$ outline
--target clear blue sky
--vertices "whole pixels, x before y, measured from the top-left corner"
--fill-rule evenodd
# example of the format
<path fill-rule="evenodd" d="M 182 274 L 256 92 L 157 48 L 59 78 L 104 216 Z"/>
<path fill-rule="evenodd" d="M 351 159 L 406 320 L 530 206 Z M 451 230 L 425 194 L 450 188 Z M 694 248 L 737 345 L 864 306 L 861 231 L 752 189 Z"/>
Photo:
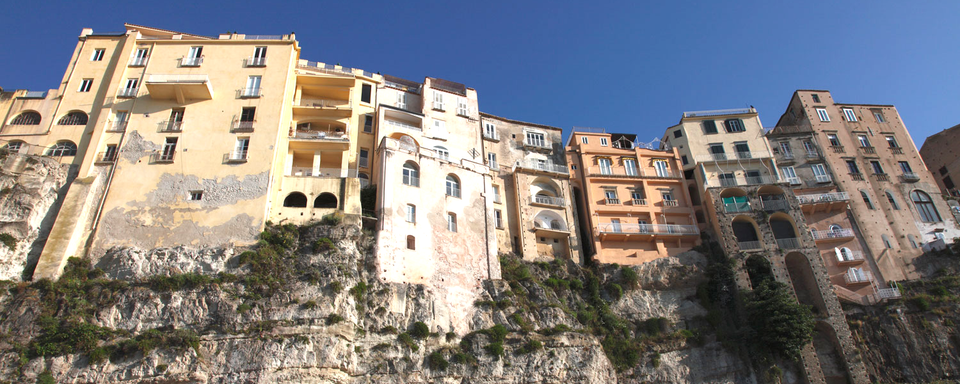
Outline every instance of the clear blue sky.
<path fill-rule="evenodd" d="M 505 1 L 441 2 L 366 2 L 342 1 L 315 1 L 292 5 L 277 1 L 234 1 L 221 5 L 187 2 L 7 2 L 1 27 L 0 88 L 41 90 L 57 87 L 81 29 L 88 26 L 98 32 L 122 31 L 124 22 L 204 35 L 233 31 L 250 34 L 278 34 L 296 32 L 305 59 L 335 63 L 419 81 L 428 75 L 464 83 L 478 90 L 482 111 L 510 118 L 562 127 L 582 126 L 603 127 L 609 131 L 637 133 L 645 142 L 660 136 L 665 128 L 677 123 L 683 111 L 757 106 L 765 126 L 774 126 L 795 89 L 829 89 L 840 103 L 896 104 L 918 147 L 928 135 L 960 123 L 960 23 L 960 1 L 861 1 L 717 1 L 554 1 L 537 3 Z"/>

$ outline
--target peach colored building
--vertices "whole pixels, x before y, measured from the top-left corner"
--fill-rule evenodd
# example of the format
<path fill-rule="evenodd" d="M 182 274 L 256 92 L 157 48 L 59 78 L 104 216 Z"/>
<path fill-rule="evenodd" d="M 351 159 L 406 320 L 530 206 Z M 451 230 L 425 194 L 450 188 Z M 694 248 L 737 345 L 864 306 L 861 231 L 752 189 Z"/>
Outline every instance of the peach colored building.
<path fill-rule="evenodd" d="M 690 197 L 684 184 L 678 151 L 672 150 L 663 151 L 639 147 L 633 134 L 608 133 L 601 129 L 574 128 L 567 142 L 566 153 L 572 176 L 573 193 L 578 209 L 585 255 L 593 255 L 596 261 L 603 263 L 637 264 L 687 251 L 700 241 Z"/>

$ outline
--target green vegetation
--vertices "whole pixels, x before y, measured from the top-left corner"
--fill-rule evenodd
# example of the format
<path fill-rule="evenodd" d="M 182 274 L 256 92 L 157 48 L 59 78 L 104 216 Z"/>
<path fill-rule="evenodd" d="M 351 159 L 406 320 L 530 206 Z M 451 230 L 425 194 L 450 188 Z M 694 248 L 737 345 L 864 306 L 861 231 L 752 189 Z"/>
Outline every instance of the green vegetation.
<path fill-rule="evenodd" d="M 345 320 L 343 317 L 338 314 L 333 314 L 327 315 L 326 323 L 329 325 L 334 325 L 341 322 Z"/>
<path fill-rule="evenodd" d="M 435 351 L 427 357 L 428 365 L 432 370 L 445 370 L 449 364 L 440 351 Z"/>
<path fill-rule="evenodd" d="M 364 295 L 368 291 L 368 287 L 366 283 L 360 280 L 354 287 L 349 290 L 349 293 L 354 296 L 358 304 L 362 302 Z"/>
<path fill-rule="evenodd" d="M 156 275 L 149 278 L 148 283 L 152 290 L 159 292 L 165 292 L 181 290 L 185 289 L 190 290 L 200 288 L 210 284 L 213 280 L 211 277 L 196 273 L 187 273 L 168 276 L 164 276 Z"/>
<path fill-rule="evenodd" d="M 632 267 L 626 266 L 621 267 L 621 282 L 623 286 L 629 289 L 638 288 L 639 277 L 636 271 Z"/>
<path fill-rule="evenodd" d="M 17 239 L 13 236 L 7 233 L 0 233 L 0 243 L 1 243 L 6 246 L 9 250 L 14 250 L 16 247 L 17 243 Z"/>
<path fill-rule="evenodd" d="M 404 332 L 399 334 L 397 340 L 408 348 L 413 351 L 418 351 L 419 347 L 412 337 L 408 333 Z"/>
<path fill-rule="evenodd" d="M 180 350 L 193 349 L 199 356 L 199 336 L 191 331 L 182 329 L 162 328 L 148 330 L 133 338 L 127 339 L 111 348 L 111 359 L 115 360 L 119 360 L 139 352 L 141 355 L 145 355 L 154 349 L 160 348 L 165 349 Z"/>
<path fill-rule="evenodd" d="M 45 370 L 39 375 L 38 375 L 36 383 L 39 384 L 57 384 L 54 378 L 49 370 Z"/>
<path fill-rule="evenodd" d="M 753 330 L 757 348 L 774 355 L 796 360 L 800 358 L 801 350 L 812 338 L 815 322 L 809 307 L 797 303 L 785 284 L 771 280 L 764 280 L 752 293 L 746 301 L 746 310 L 750 326 Z"/>
<path fill-rule="evenodd" d="M 423 339 L 429 336 L 430 332 L 429 327 L 424 323 L 419 321 L 414 323 L 409 333 L 412 337 L 419 339 Z"/>
<path fill-rule="evenodd" d="M 313 300 L 310 300 L 302 304 L 302 308 L 307 309 L 313 309 L 317 307 L 318 306 L 317 302 Z"/>
<path fill-rule="evenodd" d="M 337 249 L 332 240 L 328 238 L 324 237 L 317 240 L 314 244 L 314 249 L 319 252 L 325 252 L 331 250 L 335 250 Z"/>
<path fill-rule="evenodd" d="M 515 351 L 516 354 L 520 355 L 542 350 L 543 346 L 541 342 L 536 340 L 530 340 L 523 346 Z"/>
<path fill-rule="evenodd" d="M 330 214 L 324 215 L 321 220 L 321 224 L 331 226 L 338 225 L 343 221 L 343 216 L 336 212 Z"/>

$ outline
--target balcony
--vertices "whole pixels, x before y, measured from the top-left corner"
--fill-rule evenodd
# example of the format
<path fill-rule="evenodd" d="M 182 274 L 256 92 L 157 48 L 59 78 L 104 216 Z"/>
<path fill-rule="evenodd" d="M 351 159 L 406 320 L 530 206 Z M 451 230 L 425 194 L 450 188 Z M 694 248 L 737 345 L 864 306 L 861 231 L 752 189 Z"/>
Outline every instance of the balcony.
<path fill-rule="evenodd" d="M 178 133 L 182 132 L 183 125 L 183 121 L 171 121 L 167 120 L 162 122 L 158 124 L 158 132 L 163 133 Z"/>
<path fill-rule="evenodd" d="M 838 241 L 842 241 L 849 240 L 854 238 L 854 232 L 850 229 L 836 229 L 832 230 L 814 230 L 810 232 L 815 241 L 820 242 Z"/>
<path fill-rule="evenodd" d="M 903 152 L 902 147 L 890 147 L 890 151 L 894 154 L 903 154 Z"/>
<path fill-rule="evenodd" d="M 817 183 L 828 183 L 832 182 L 832 178 L 828 175 L 817 175 L 816 174 L 815 179 Z"/>
<path fill-rule="evenodd" d="M 631 201 L 633 206 L 645 206 L 647 205 L 647 201 L 644 199 L 632 199 Z"/>
<path fill-rule="evenodd" d="M 830 211 L 838 209 L 845 209 L 850 195 L 846 192 L 834 192 L 832 193 L 810 194 L 796 196 L 803 212 L 809 214 L 821 211 Z"/>
<path fill-rule="evenodd" d="M 858 147 L 858 151 L 863 154 L 866 154 L 871 155 L 876 153 L 876 151 L 875 147 L 871 146 L 860 146 L 862 147 Z"/>
<path fill-rule="evenodd" d="M 834 153 L 845 153 L 844 147 L 841 145 L 831 145 L 830 148 L 832 149 Z"/>
<path fill-rule="evenodd" d="M 385 121 L 388 126 L 395 130 L 404 130 L 419 133 L 423 131 L 421 127 L 406 123 L 401 121 L 387 119 L 383 121 Z"/>
<path fill-rule="evenodd" d="M 890 179 L 889 178 L 888 174 L 884 173 L 875 173 L 873 175 L 877 181 L 887 181 Z"/>
<path fill-rule="evenodd" d="M 664 207 L 679 207 L 679 201 L 677 200 L 663 200 L 660 204 Z"/>
<path fill-rule="evenodd" d="M 753 185 L 776 184 L 782 182 L 775 178 L 768 176 L 738 176 L 734 178 L 714 178 L 706 181 L 704 186 L 705 188 L 720 187 L 747 186 Z"/>
<path fill-rule="evenodd" d="M 159 100 L 175 100 L 182 105 L 188 100 L 211 100 L 213 97 L 213 91 L 209 76 L 200 74 L 152 74 L 147 77 L 145 83 L 152 99 Z"/>
<path fill-rule="evenodd" d="M 919 181 L 920 180 L 920 176 L 916 173 L 912 172 L 905 172 L 901 175 L 900 176 L 900 180 L 903 182 L 910 182 L 910 183 Z"/>
<path fill-rule="evenodd" d="M 116 150 L 111 151 L 107 151 L 98 153 L 96 158 L 95 163 L 100 164 L 111 164 L 116 160 L 117 154 Z"/>
<path fill-rule="evenodd" d="M 735 202 L 733 203 L 724 203 L 723 205 L 725 213 L 734 213 L 747 212 L 751 211 L 751 207 L 749 202 Z"/>
<path fill-rule="evenodd" d="M 780 249 L 798 249 L 803 248 L 798 238 L 782 238 L 780 239 L 776 239 L 777 244 Z"/>
<path fill-rule="evenodd" d="M 344 143 L 349 143 L 350 138 L 346 132 L 328 131 L 302 130 L 297 130 L 290 138 L 291 141 L 306 142 L 321 142 Z"/>
<path fill-rule="evenodd" d="M 531 204 L 545 205 L 552 206 L 556 206 L 561 207 L 565 205 L 565 199 L 557 197 L 554 197 L 538 195 L 536 196 L 531 196 L 530 201 Z"/>
<path fill-rule="evenodd" d="M 606 205 L 619 205 L 620 203 L 620 199 L 616 198 L 605 198 L 604 200 Z"/>
<path fill-rule="evenodd" d="M 699 155 L 695 157 L 696 162 L 734 162 L 744 160 L 751 161 L 749 160 L 771 158 L 771 152 L 764 152 L 736 152 L 735 154 L 715 153 L 704 155 Z"/>
<path fill-rule="evenodd" d="M 845 284 L 850 285 L 868 284 L 872 282 L 874 278 L 871 271 L 864 271 L 860 269 L 851 268 L 844 274 L 844 278 Z"/>
<path fill-rule="evenodd" d="M 775 155 L 778 163 L 788 164 L 793 163 L 795 162 L 795 158 L 793 153 L 791 152 L 781 152 Z"/>
<path fill-rule="evenodd" d="M 821 157 L 820 156 L 819 152 L 815 151 L 806 151 L 805 156 L 805 157 L 807 160 L 818 159 Z"/>
<path fill-rule="evenodd" d="M 242 99 L 254 98 L 258 98 L 262 97 L 262 93 L 261 88 L 242 88 L 237 90 L 237 98 Z"/>
<path fill-rule="evenodd" d="M 127 121 L 116 121 L 112 122 L 108 122 L 104 132 L 118 133 L 125 132 L 127 124 Z"/>
<path fill-rule="evenodd" d="M 250 57 L 246 59 L 245 60 L 245 66 L 248 67 L 262 67 L 266 66 L 266 57 Z"/>
<path fill-rule="evenodd" d="M 483 138 L 488 140 L 495 141 L 499 141 L 500 139 L 499 135 L 497 131 L 489 132 L 485 130 L 484 130 L 483 134 Z"/>
<path fill-rule="evenodd" d="M 519 167 L 526 169 L 555 173 L 567 175 L 569 172 L 566 166 L 562 165 L 555 164 L 547 162 L 533 161 L 528 160 L 520 164 Z"/>
<path fill-rule="evenodd" d="M 148 56 L 143 56 L 145 57 L 136 57 L 130 60 L 129 66 L 134 67 L 140 67 L 145 66 L 148 58 Z"/>
<path fill-rule="evenodd" d="M 246 133 L 253 132 L 254 130 L 255 121 L 234 121 L 231 126 L 231 133 Z"/>
<path fill-rule="evenodd" d="M 895 287 L 887 288 L 878 289 L 874 295 L 878 299 L 891 299 L 900 298 L 901 296 L 899 289 Z"/>
<path fill-rule="evenodd" d="M 842 266 L 849 265 L 854 265 L 863 263 L 865 260 L 863 253 L 860 251 L 848 251 L 839 253 L 833 252 L 838 261 L 838 265 Z"/>
<path fill-rule="evenodd" d="M 229 153 L 225 154 L 223 159 L 223 163 L 247 163 L 247 150 L 236 150 Z"/>
<path fill-rule="evenodd" d="M 199 67 L 203 61 L 203 57 L 184 57 L 180 59 L 180 67 Z"/>
<path fill-rule="evenodd" d="M 165 148 L 164 150 L 156 152 L 151 155 L 151 162 L 156 164 L 161 163 L 173 163 L 176 151 L 171 148 Z"/>
<path fill-rule="evenodd" d="M 597 231 L 600 236 L 601 240 L 631 240 L 637 238 L 650 238 L 654 236 L 694 236 L 699 235 L 699 231 L 696 225 L 656 224 L 609 223 L 605 223 L 598 226 Z"/>
<path fill-rule="evenodd" d="M 790 209 L 789 202 L 781 196 L 780 198 L 775 199 L 765 200 L 761 199 L 761 206 L 764 211 L 786 211 Z"/>
<path fill-rule="evenodd" d="M 352 111 L 351 101 L 347 99 L 319 99 L 303 98 L 294 103 L 294 113 L 299 116 L 310 117 L 349 117 Z"/>
<path fill-rule="evenodd" d="M 328 178 L 356 178 L 358 174 L 358 170 L 353 170 L 337 168 L 319 168 L 315 170 L 311 167 L 293 167 L 287 177 L 305 177 Z"/>
<path fill-rule="evenodd" d="M 565 224 L 558 221 L 555 221 L 549 224 L 549 226 L 545 225 L 545 224 L 538 221 L 534 221 L 534 227 L 537 232 L 545 231 L 556 232 L 569 232 L 568 228 Z"/>
<path fill-rule="evenodd" d="M 642 168 L 610 167 L 592 166 L 587 169 L 587 173 L 592 177 L 613 178 L 672 178 L 677 179 L 682 178 L 680 173 L 662 169 L 651 172 Z"/>
<path fill-rule="evenodd" d="M 760 241 L 739 241 L 738 244 L 740 251 L 756 251 L 765 249 Z"/>
<path fill-rule="evenodd" d="M 138 88 L 124 88 L 119 91 L 117 95 L 118 98 L 133 98 L 137 96 L 138 92 Z"/>
<path fill-rule="evenodd" d="M 789 184 L 792 185 L 800 185 L 802 184 L 802 180 L 798 177 L 787 177 L 783 179 Z"/>
<path fill-rule="evenodd" d="M 851 179 L 857 181 L 864 181 L 864 177 L 863 174 L 858 172 L 859 173 L 850 173 Z"/>
<path fill-rule="evenodd" d="M 525 139 L 522 145 L 526 148 L 533 149 L 539 151 L 549 151 L 553 149 L 550 144 L 543 140 L 535 140 Z"/>

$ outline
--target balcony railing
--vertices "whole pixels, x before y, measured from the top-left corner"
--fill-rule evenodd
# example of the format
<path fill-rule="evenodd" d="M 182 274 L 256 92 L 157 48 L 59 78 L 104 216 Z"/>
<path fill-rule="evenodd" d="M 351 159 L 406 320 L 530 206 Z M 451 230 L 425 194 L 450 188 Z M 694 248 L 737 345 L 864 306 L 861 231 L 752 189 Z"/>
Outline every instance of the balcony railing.
<path fill-rule="evenodd" d="M 902 147 L 890 147 L 891 152 L 894 154 L 903 154 L 903 152 Z"/>
<path fill-rule="evenodd" d="M 789 184 L 792 185 L 800 185 L 802 184 L 802 180 L 798 177 L 787 177 L 783 179 Z"/>
<path fill-rule="evenodd" d="M 861 181 L 865 180 L 864 179 L 864 177 L 862 173 L 850 173 L 852 180 Z"/>
<path fill-rule="evenodd" d="M 694 158 L 698 162 L 723 161 L 736 161 L 741 160 L 762 159 L 771 157 L 771 152 L 735 152 L 735 154 L 717 153 L 713 153 L 705 155 L 699 155 Z"/>
<path fill-rule="evenodd" d="M 350 100 L 334 99 L 310 99 L 302 98 L 295 106 L 301 107 L 324 108 L 335 108 L 350 107 Z"/>
<path fill-rule="evenodd" d="M 125 121 L 114 121 L 112 122 L 108 122 L 107 126 L 105 130 L 107 132 L 125 132 L 127 124 L 127 122 Z"/>
<path fill-rule="evenodd" d="M 841 252 L 837 255 L 835 251 L 835 256 L 838 260 L 838 264 L 848 264 L 859 263 L 865 261 L 864 254 L 860 251 L 848 251 L 844 252 Z"/>
<path fill-rule="evenodd" d="M 524 146 L 528 147 L 532 147 L 540 149 L 551 149 L 551 148 L 550 144 L 544 141 L 538 140 L 531 140 L 525 139 L 523 143 Z"/>
<path fill-rule="evenodd" d="M 730 109 L 714 110 L 696 111 L 684 112 L 682 117 L 696 117 L 717 116 L 737 114 L 744 114 L 756 112 L 754 108 L 740 108 L 738 109 Z"/>
<path fill-rule="evenodd" d="M 832 230 L 815 230 L 810 232 L 814 240 L 831 240 L 851 238 L 854 237 L 854 232 L 850 229 L 836 229 Z"/>
<path fill-rule="evenodd" d="M 697 226 L 693 225 L 663 224 L 643 224 L 621 223 L 605 223 L 598 226 L 598 232 L 605 234 L 638 234 L 683 235 L 698 235 L 699 233 Z"/>
<path fill-rule="evenodd" d="M 759 241 L 740 241 L 738 243 L 740 251 L 763 250 L 763 244 Z"/>
<path fill-rule="evenodd" d="M 346 132 L 342 132 L 314 131 L 310 130 L 310 131 L 299 130 L 294 133 L 294 138 L 299 139 L 315 140 L 338 141 L 349 141 L 349 137 Z"/>
<path fill-rule="evenodd" d="M 554 197 L 538 195 L 536 196 L 531 196 L 530 201 L 531 203 L 548 205 L 557 206 L 565 206 L 565 199 L 557 197 Z"/>
<path fill-rule="evenodd" d="M 806 204 L 825 203 L 847 201 L 849 200 L 849 194 L 846 192 L 834 192 L 832 193 L 813 194 L 799 195 L 796 196 L 800 204 Z"/>
<path fill-rule="evenodd" d="M 485 130 L 484 129 L 483 136 L 484 138 L 490 140 L 499 141 L 499 135 L 497 131 L 489 132 Z"/>
<path fill-rule="evenodd" d="M 266 65 L 266 57 L 250 57 L 245 60 L 245 65 L 248 67 L 262 67 Z"/>
<path fill-rule="evenodd" d="M 129 66 L 137 67 L 138 66 L 145 66 L 148 58 L 147 56 L 144 57 L 136 57 L 131 60 L 129 64 Z"/>
<path fill-rule="evenodd" d="M 678 207 L 679 205 L 679 201 L 677 200 L 664 200 L 663 199 L 662 204 L 664 207 Z"/>
<path fill-rule="evenodd" d="M 616 198 L 605 198 L 605 204 L 610 205 L 620 204 L 620 199 Z"/>
<path fill-rule="evenodd" d="M 185 57 L 180 59 L 180 66 L 183 67 L 197 67 L 201 65 L 203 61 L 203 57 Z"/>
<path fill-rule="evenodd" d="M 236 151 L 236 150 L 231 152 L 224 155 L 224 163 L 243 163 L 247 162 L 247 150 L 242 150 Z"/>
<path fill-rule="evenodd" d="M 734 213 L 747 212 L 751 211 L 751 208 L 749 202 L 737 202 L 733 203 L 723 203 L 724 208 L 724 212 L 729 213 Z"/>
<path fill-rule="evenodd" d="M 129 98 L 136 97 L 138 93 L 138 88 L 125 88 L 123 89 L 122 89 L 118 92 L 117 97 L 122 98 Z"/>
<path fill-rule="evenodd" d="M 849 269 L 844 275 L 844 279 L 846 284 L 859 284 L 872 282 L 874 280 L 872 272 L 852 269 Z"/>
<path fill-rule="evenodd" d="M 795 158 L 793 153 L 791 152 L 782 152 L 777 155 L 777 158 L 782 160 L 789 161 L 793 161 Z"/>
<path fill-rule="evenodd" d="M 841 145 L 831 145 L 830 148 L 836 153 L 845 153 L 844 147 Z"/>
<path fill-rule="evenodd" d="M 159 124 L 159 132 L 164 133 L 173 133 L 182 132 L 183 122 L 179 121 L 164 121 Z"/>
<path fill-rule="evenodd" d="M 761 205 L 764 211 L 784 211 L 789 210 L 790 206 L 788 201 L 782 198 L 779 199 L 761 200 Z"/>
<path fill-rule="evenodd" d="M 286 176 L 299 177 L 335 178 L 358 178 L 358 171 L 355 169 L 329 168 L 319 168 L 315 170 L 311 167 L 293 167 L 289 175 Z"/>
<path fill-rule="evenodd" d="M 877 173 L 873 174 L 877 181 L 887 181 L 890 179 L 889 178 L 888 174 L 884 173 Z"/>
<path fill-rule="evenodd" d="M 543 163 L 535 161 L 528 161 L 521 163 L 521 168 L 532 169 L 542 171 L 564 174 L 568 174 L 569 172 L 566 166 L 545 162 Z"/>
<path fill-rule="evenodd" d="M 632 199 L 632 205 L 637 206 L 645 206 L 647 205 L 647 201 L 644 199 Z"/>
<path fill-rule="evenodd" d="M 828 175 L 817 175 L 815 176 L 817 184 L 818 183 L 828 183 L 832 181 L 831 177 Z"/>
<path fill-rule="evenodd" d="M 916 173 L 912 172 L 904 172 L 900 177 L 901 181 L 906 182 L 915 182 L 920 180 L 920 176 Z"/>
<path fill-rule="evenodd" d="M 231 128 L 231 132 L 236 133 L 240 133 L 253 132 L 254 130 L 255 121 L 234 121 Z"/>
<path fill-rule="evenodd" d="M 163 151 L 156 152 L 151 155 L 151 163 L 170 163 L 174 162 L 174 159 L 176 151 L 172 149 L 166 149 L 166 147 Z"/>
<path fill-rule="evenodd" d="M 117 156 L 117 151 L 106 151 L 98 153 L 96 158 L 96 162 L 104 164 L 108 163 L 112 163 L 116 160 Z"/>
<path fill-rule="evenodd" d="M 876 152 L 875 147 L 869 146 L 860 146 L 862 147 L 858 147 L 858 149 L 861 153 L 866 154 L 875 154 Z"/>
<path fill-rule="evenodd" d="M 237 91 L 239 98 L 258 98 L 262 96 L 261 89 L 259 88 L 242 88 Z"/>
<path fill-rule="evenodd" d="M 423 131 L 420 127 L 394 120 L 385 120 L 388 125 L 398 128 L 403 129 L 419 132 Z"/>
<path fill-rule="evenodd" d="M 894 287 L 889 288 L 884 288 L 876 290 L 875 296 L 879 299 L 885 299 L 898 298 L 902 296 L 898 288 Z"/>
<path fill-rule="evenodd" d="M 679 173 L 661 169 L 651 172 L 642 168 L 610 167 L 592 166 L 588 168 L 588 174 L 592 176 L 598 176 L 602 177 L 607 176 L 611 177 L 636 178 L 682 178 Z"/>
<path fill-rule="evenodd" d="M 780 239 L 776 239 L 779 249 L 801 249 L 801 244 L 798 238 L 782 238 Z"/>
<path fill-rule="evenodd" d="M 560 221 L 555 221 L 551 223 L 547 224 L 548 223 L 542 223 L 538 221 L 534 221 L 534 227 L 537 229 L 543 229 L 557 231 L 562 231 L 566 232 L 569 231 L 568 227 L 563 223 L 558 222 Z"/>
<path fill-rule="evenodd" d="M 705 183 L 705 188 L 714 187 L 748 186 L 751 185 L 776 184 L 780 182 L 776 179 L 769 176 L 752 176 L 748 177 L 742 176 L 732 178 L 716 178 L 709 180 Z"/>

